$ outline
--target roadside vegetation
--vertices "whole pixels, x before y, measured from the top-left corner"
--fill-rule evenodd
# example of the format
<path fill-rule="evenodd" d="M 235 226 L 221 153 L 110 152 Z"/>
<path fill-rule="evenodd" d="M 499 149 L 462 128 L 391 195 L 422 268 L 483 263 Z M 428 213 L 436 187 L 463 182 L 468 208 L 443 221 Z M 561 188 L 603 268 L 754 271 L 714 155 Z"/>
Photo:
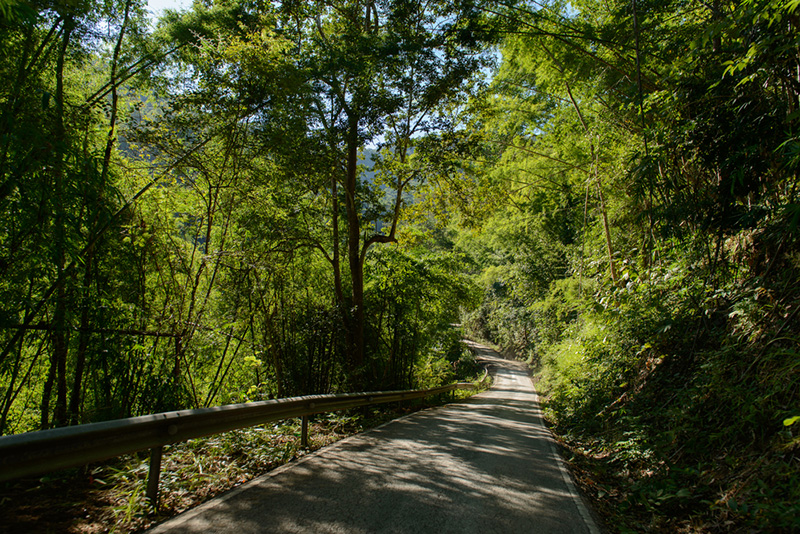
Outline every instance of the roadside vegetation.
<path fill-rule="evenodd" d="M 152 30 L 142 0 L 118 2 L 2 3 L 0 76 L 9 82 L 0 89 L 0 429 L 2 435 L 165 411 L 303 394 L 426 387 L 451 381 L 461 349 L 456 329 L 461 309 L 475 304 L 480 292 L 459 266 L 459 258 L 438 243 L 423 214 L 414 221 L 408 213 L 416 193 L 452 178 L 458 169 L 436 169 L 434 136 L 445 129 L 452 107 L 470 97 L 491 59 L 480 43 L 457 37 L 475 16 L 447 2 L 429 2 L 423 11 L 381 4 L 364 11 L 359 2 L 199 3 L 183 15 L 169 11 Z M 446 17 L 451 30 L 438 31 L 439 18 Z"/>
<path fill-rule="evenodd" d="M 800 345 L 800 259 L 798 183 L 798 3 L 794 2 L 658 3 L 571 1 L 569 10 L 557 3 L 526 11 L 520 34 L 503 42 L 503 62 L 476 127 L 501 153 L 486 172 L 506 184 L 510 202 L 486 220 L 479 232 L 461 235 L 459 244 L 474 260 L 485 289 L 484 302 L 463 321 L 470 331 L 525 357 L 537 373 L 548 419 L 559 436 L 580 483 L 614 532 L 796 532 L 800 527 Z"/>

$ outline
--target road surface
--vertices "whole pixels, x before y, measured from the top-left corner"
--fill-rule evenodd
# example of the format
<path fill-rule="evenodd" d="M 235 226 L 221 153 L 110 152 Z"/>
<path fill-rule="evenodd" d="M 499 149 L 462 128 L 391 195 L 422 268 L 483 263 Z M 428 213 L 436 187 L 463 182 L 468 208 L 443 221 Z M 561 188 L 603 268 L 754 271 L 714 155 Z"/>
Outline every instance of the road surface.
<path fill-rule="evenodd" d="M 334 444 L 274 471 L 155 527 L 150 533 L 305 533 L 355 534 L 380 533 L 436 534 L 443 533 L 475 534 L 502 533 L 600 533 L 573 486 L 541 418 L 538 399 L 523 364 L 502 359 L 492 350 L 474 344 L 480 358 L 489 364 L 495 382 L 491 389 L 462 402 L 418 412 Z"/>

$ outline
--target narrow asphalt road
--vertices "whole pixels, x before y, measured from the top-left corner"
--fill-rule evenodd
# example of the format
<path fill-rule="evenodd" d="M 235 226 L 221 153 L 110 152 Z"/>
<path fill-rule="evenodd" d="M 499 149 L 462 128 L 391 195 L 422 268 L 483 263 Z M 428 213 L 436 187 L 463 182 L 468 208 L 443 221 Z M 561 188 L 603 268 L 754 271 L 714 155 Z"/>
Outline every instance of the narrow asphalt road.
<path fill-rule="evenodd" d="M 344 534 L 381 533 L 437 534 L 442 533 L 600 533 L 580 498 L 554 449 L 552 439 L 542 420 L 537 397 L 523 364 L 505 360 L 492 350 L 473 344 L 480 358 L 488 363 L 495 380 L 492 389 L 462 402 L 418 412 L 340 442 L 269 473 L 152 529 L 150 533 L 340 533 Z"/>

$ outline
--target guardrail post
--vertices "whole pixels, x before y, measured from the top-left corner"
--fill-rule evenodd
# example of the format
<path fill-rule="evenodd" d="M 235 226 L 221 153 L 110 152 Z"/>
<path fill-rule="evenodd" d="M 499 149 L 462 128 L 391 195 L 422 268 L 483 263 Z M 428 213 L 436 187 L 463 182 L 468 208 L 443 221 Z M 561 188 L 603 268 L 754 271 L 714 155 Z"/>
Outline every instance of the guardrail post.
<path fill-rule="evenodd" d="M 303 416 L 301 426 L 301 448 L 308 448 L 308 416 Z"/>
<path fill-rule="evenodd" d="M 150 501 L 156 512 L 158 509 L 158 494 L 160 473 L 163 448 L 162 446 L 151 448 L 150 453 L 150 460 L 146 496 Z"/>

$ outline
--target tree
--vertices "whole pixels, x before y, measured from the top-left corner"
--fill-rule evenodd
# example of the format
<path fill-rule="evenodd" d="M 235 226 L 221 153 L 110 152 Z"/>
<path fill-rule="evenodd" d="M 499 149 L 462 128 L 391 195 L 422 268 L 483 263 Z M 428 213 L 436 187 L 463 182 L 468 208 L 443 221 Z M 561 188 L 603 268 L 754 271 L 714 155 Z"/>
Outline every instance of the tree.
<path fill-rule="evenodd" d="M 324 191 L 329 214 L 327 235 L 309 236 L 310 242 L 329 262 L 333 275 L 334 291 L 347 335 L 352 371 L 358 370 L 365 362 L 365 303 L 364 264 L 373 245 L 395 242 L 402 207 L 409 188 L 426 177 L 414 151 L 418 138 L 448 126 L 447 111 L 459 105 L 468 93 L 471 82 L 488 59 L 469 29 L 479 15 L 469 3 L 396 1 L 379 2 L 349 1 L 323 2 L 284 2 L 275 19 L 261 18 L 272 26 L 254 28 L 238 50 L 247 57 L 237 65 L 245 82 L 246 101 L 264 103 L 262 125 L 273 152 L 283 155 L 286 168 L 298 170 L 293 182 L 307 184 L 318 196 Z M 265 47 L 265 36 L 279 35 L 293 45 L 283 60 L 282 75 L 296 85 L 283 94 L 263 90 L 263 75 L 273 70 L 258 61 L 256 51 Z M 390 196 L 388 210 L 375 202 L 384 192 L 365 180 L 360 168 L 360 154 L 375 143 L 381 149 L 377 165 L 380 183 Z M 375 232 L 364 218 L 367 211 L 380 214 L 384 230 Z M 315 154 L 316 161 L 308 161 L 307 153 Z"/>
<path fill-rule="evenodd" d="M 4 247 L 3 324 L 6 329 L 0 357 L 0 372 L 8 372 L 3 407 L 2 427 L 6 425 L 9 408 L 37 366 L 44 345 L 50 347 L 50 356 L 40 394 L 40 426 L 63 425 L 76 420 L 83 388 L 83 373 L 90 326 L 86 309 L 87 297 L 92 285 L 93 263 L 101 246 L 100 235 L 116 207 L 115 178 L 111 162 L 115 147 L 120 63 L 129 44 L 145 23 L 142 7 L 133 1 L 114 6 L 51 4 L 34 4 L 18 11 L 2 26 L 4 54 L 0 68 L 13 83 L 3 88 L 0 127 L 0 209 L 7 231 L 2 237 Z M 103 45 L 109 43 L 111 72 L 85 59 L 100 56 Z M 93 34 L 99 19 L 108 21 L 109 35 Z M 47 338 L 38 338 L 36 321 L 45 320 Z M 70 335 L 75 315 L 80 316 L 78 340 Z M 26 340 L 41 348 L 26 362 L 26 357 L 31 355 Z M 96 83 L 103 88 L 93 95 L 84 89 Z M 70 381 L 69 368 L 73 357 L 76 365 Z M 22 377 L 19 372 L 27 362 L 28 372 Z"/>

